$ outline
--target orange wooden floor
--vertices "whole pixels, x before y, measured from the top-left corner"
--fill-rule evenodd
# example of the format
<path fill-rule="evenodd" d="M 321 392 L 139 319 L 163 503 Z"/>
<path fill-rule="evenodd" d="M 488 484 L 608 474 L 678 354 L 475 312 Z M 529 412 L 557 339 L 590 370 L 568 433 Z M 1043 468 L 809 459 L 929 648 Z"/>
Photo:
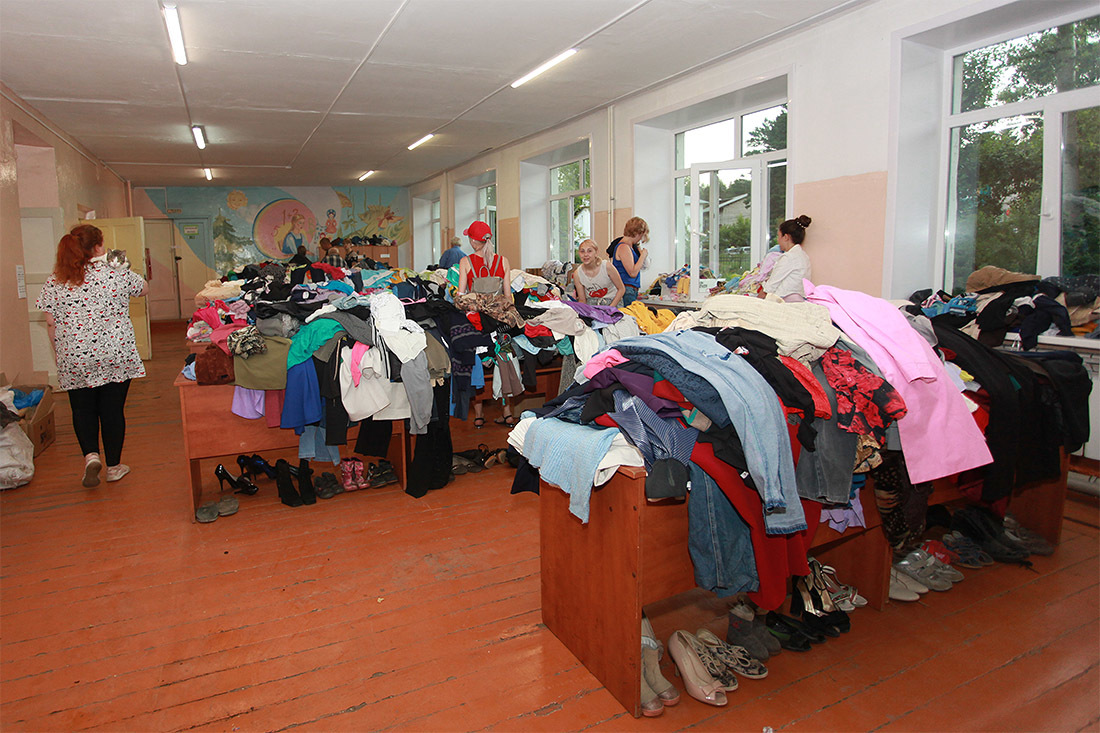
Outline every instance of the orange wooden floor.
<path fill-rule="evenodd" d="M 500 467 L 464 477 L 418 501 L 390 488 L 348 494 L 293 510 L 278 503 L 272 482 L 262 481 L 259 495 L 241 498 L 241 512 L 208 525 L 191 523 L 187 468 L 180 449 L 178 399 L 170 385 L 183 360 L 182 326 L 169 324 L 154 329 L 155 358 L 131 390 L 125 460 L 134 470 L 126 480 L 94 489 L 80 487 L 78 453 L 64 396 L 57 407 L 58 441 L 40 456 L 32 484 L 0 494 L 0 726 L 4 731 L 107 730 L 378 730 L 748 730 L 1096 730 L 1100 724 L 1100 559 L 1096 502 L 1070 501 L 1062 546 L 1052 558 L 1037 558 L 1033 570 L 999 565 L 972 573 L 953 591 L 854 615 L 851 633 L 805 654 L 786 652 L 773 659 L 767 680 L 743 682 L 726 709 L 706 707 L 688 698 L 658 719 L 632 719 L 540 622 L 537 496 L 508 494 L 512 471 Z M 724 632 L 723 605 L 700 591 L 648 609 L 659 634 L 701 626 Z M 504 444 L 504 428 L 476 431 L 456 423 L 456 448 Z"/>

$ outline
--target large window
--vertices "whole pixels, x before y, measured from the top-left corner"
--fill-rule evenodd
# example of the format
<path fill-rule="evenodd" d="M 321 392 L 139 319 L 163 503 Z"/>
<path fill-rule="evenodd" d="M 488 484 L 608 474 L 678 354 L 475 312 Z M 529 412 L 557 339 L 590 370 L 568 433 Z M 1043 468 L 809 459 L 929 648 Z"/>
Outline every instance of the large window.
<path fill-rule="evenodd" d="M 431 259 L 431 263 L 438 263 L 442 253 L 441 230 L 441 204 L 439 199 L 431 201 L 430 214 Z"/>
<path fill-rule="evenodd" d="M 763 256 L 763 242 L 775 243 L 775 228 L 786 216 L 787 106 L 783 104 L 750 111 L 731 118 L 681 131 L 675 135 L 673 180 L 675 229 L 674 254 L 676 267 L 689 264 L 691 256 L 691 168 L 696 165 L 699 176 L 699 227 L 700 265 L 711 270 L 716 277 L 726 279 L 739 276 Z M 753 201 L 753 176 L 760 178 L 762 201 Z M 759 245 L 753 251 L 754 230 L 758 230 L 756 240 Z"/>
<path fill-rule="evenodd" d="M 495 183 L 478 188 L 477 197 L 478 219 L 487 223 L 490 226 L 495 242 L 498 234 L 497 229 L 496 188 Z"/>
<path fill-rule="evenodd" d="M 590 237 L 592 233 L 589 159 L 587 157 L 549 169 L 550 181 L 550 245 L 549 258 L 565 262 L 579 262 L 577 248 L 582 241 Z"/>
<path fill-rule="evenodd" d="M 1100 15 L 953 54 L 951 98 L 946 120 L 948 177 L 945 227 L 945 286 L 954 293 L 962 290 L 971 271 L 990 264 L 1018 272 L 1044 275 L 1083 275 L 1100 273 L 1100 109 L 1097 105 L 1100 76 Z"/>

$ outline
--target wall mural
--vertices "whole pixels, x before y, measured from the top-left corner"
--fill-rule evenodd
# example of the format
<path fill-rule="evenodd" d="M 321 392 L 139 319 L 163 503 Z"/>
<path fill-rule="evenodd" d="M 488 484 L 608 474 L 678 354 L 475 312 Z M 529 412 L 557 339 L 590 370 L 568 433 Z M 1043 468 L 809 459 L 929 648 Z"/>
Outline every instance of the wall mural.
<path fill-rule="evenodd" d="M 410 240 L 408 193 L 406 189 L 391 187 L 300 187 L 290 188 L 258 187 L 238 188 L 216 187 L 168 187 L 165 191 L 163 213 L 174 218 L 203 218 L 212 222 L 213 262 L 205 252 L 194 251 L 200 259 L 219 273 L 237 270 L 247 264 L 268 260 L 285 261 L 295 254 L 298 246 L 305 246 L 312 259 L 318 256 L 318 242 L 322 237 L 347 239 L 377 235 L 404 245 Z"/>

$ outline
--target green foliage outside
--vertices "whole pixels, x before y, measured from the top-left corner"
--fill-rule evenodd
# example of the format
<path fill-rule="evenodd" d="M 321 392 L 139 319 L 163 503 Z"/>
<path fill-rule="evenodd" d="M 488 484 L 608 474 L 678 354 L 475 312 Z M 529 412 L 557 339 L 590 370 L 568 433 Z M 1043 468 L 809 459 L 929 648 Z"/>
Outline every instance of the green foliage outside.
<path fill-rule="evenodd" d="M 1100 269 L 1100 116 L 1096 107 L 1045 120 L 1037 114 L 966 126 L 955 131 L 958 153 L 955 162 L 956 185 L 955 256 L 953 267 L 953 289 L 960 292 L 969 273 L 987 264 L 1020 272 L 1035 273 L 1042 202 L 1044 125 L 1064 125 L 1062 180 L 1062 275 L 1096 274 Z M 962 58 L 962 85 L 957 102 L 957 111 L 987 108 L 1100 84 L 1100 16 L 970 52 Z"/>

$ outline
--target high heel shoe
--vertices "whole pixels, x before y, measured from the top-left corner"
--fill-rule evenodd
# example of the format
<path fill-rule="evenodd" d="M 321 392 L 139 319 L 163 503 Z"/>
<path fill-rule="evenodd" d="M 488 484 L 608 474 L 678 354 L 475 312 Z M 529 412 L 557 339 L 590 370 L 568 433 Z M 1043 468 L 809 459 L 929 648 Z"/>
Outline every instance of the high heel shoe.
<path fill-rule="evenodd" d="M 316 495 L 312 480 L 312 476 L 313 472 L 309 464 L 308 459 L 300 459 L 298 471 L 298 477 L 300 497 L 304 505 L 311 505 L 316 503 Z"/>
<path fill-rule="evenodd" d="M 241 472 L 241 476 L 246 476 L 250 478 L 255 474 L 256 469 L 253 468 L 251 461 L 251 457 L 243 454 L 237 456 L 236 462 Z"/>
<path fill-rule="evenodd" d="M 800 618 L 803 624 L 810 629 L 825 636 L 834 638 L 839 637 L 841 632 L 829 616 L 820 608 L 821 601 L 814 591 L 807 577 L 797 577 L 791 599 L 791 616 L 797 619 Z"/>
<path fill-rule="evenodd" d="M 822 565 L 816 559 L 808 558 L 811 575 L 806 579 L 808 584 L 812 581 L 811 596 L 818 603 L 817 607 L 822 611 L 829 623 L 842 633 L 847 633 L 850 629 L 850 620 L 847 613 L 834 602 L 826 581 Z"/>
<path fill-rule="evenodd" d="M 257 476 L 261 472 L 270 479 L 275 480 L 277 477 L 275 468 L 269 464 L 266 460 L 257 454 L 253 454 L 248 459 L 249 464 L 252 469 L 252 475 Z"/>
<path fill-rule="evenodd" d="M 676 665 L 677 673 L 683 680 L 688 694 L 703 703 L 716 706 L 726 706 L 729 702 L 720 682 L 710 675 L 697 653 L 688 633 L 682 630 L 674 632 L 668 643 L 668 650 Z"/>
<path fill-rule="evenodd" d="M 219 479 L 219 487 L 223 491 L 226 483 L 228 483 L 235 493 L 255 494 L 258 490 L 247 477 L 243 476 L 239 477 L 235 477 L 225 468 L 223 464 L 218 464 L 214 472 L 215 476 Z"/>
<path fill-rule="evenodd" d="M 643 682 L 649 686 L 663 706 L 675 706 L 680 700 L 680 694 L 676 687 L 664 677 L 661 671 L 659 662 L 662 653 L 660 643 L 656 638 L 648 618 L 643 615 L 641 624 L 642 628 L 642 670 Z"/>

